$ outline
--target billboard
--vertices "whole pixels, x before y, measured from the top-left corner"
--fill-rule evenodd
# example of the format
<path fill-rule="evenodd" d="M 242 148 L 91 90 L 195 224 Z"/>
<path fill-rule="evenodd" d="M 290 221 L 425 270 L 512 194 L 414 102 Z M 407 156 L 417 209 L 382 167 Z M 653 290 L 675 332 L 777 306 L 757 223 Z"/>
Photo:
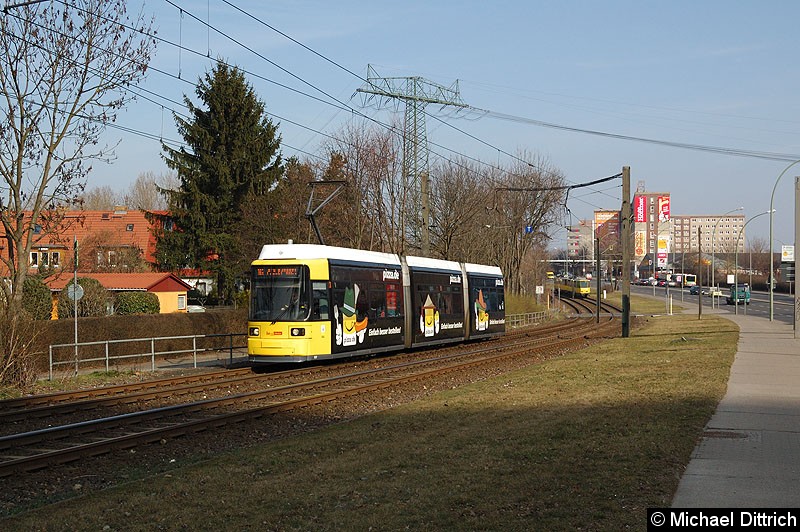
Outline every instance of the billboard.
<path fill-rule="evenodd" d="M 603 241 L 602 247 L 608 247 L 619 241 L 620 225 L 620 211 L 594 211 L 596 233 L 596 237 Z"/>
<path fill-rule="evenodd" d="M 663 268 L 667 267 L 668 263 L 668 257 L 670 241 L 668 238 L 659 237 L 657 243 L 657 264 L 659 268 Z"/>
<path fill-rule="evenodd" d="M 646 204 L 646 196 L 638 195 L 634 197 L 634 222 L 646 222 L 647 220 L 646 211 L 647 213 Z"/>
<path fill-rule="evenodd" d="M 646 231 L 635 231 L 634 242 L 634 257 L 643 257 L 646 253 L 645 247 L 646 239 Z"/>
<path fill-rule="evenodd" d="M 666 222 L 670 220 L 670 196 L 658 196 L 658 218 L 659 222 Z"/>
<path fill-rule="evenodd" d="M 781 262 L 795 262 L 795 249 L 793 245 L 782 245 L 781 258 Z"/>

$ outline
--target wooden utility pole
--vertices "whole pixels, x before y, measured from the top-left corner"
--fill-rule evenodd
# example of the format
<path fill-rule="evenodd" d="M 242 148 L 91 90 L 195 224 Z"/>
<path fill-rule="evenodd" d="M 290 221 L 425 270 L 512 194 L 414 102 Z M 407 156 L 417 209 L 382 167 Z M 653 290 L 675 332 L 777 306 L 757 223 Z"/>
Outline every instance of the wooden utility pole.
<path fill-rule="evenodd" d="M 624 166 L 622 170 L 622 183 L 621 230 L 622 260 L 622 337 L 627 338 L 630 334 L 630 289 L 631 273 L 630 269 L 631 261 L 631 251 L 632 233 L 631 228 L 632 216 L 630 196 L 630 166 Z"/>

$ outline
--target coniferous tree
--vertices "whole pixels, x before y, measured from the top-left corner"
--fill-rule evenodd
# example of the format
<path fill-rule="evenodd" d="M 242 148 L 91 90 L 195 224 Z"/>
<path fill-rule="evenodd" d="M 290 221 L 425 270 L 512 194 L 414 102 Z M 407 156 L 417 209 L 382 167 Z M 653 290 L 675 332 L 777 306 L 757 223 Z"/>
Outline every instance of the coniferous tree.
<path fill-rule="evenodd" d="M 198 82 L 196 93 L 203 106 L 196 106 L 185 96 L 191 119 L 175 116 L 177 126 L 188 147 L 177 149 L 164 146 L 166 164 L 177 173 L 180 184 L 177 190 L 165 190 L 172 226 L 166 225 L 158 234 L 156 256 L 162 269 L 171 271 L 183 268 L 198 268 L 212 272 L 216 278 L 218 295 L 222 301 L 230 300 L 236 276 L 240 274 L 229 258 L 236 255 L 239 242 L 235 229 L 242 216 L 242 206 L 250 194 L 268 194 L 283 170 L 279 152 L 280 140 L 276 126 L 265 115 L 265 105 L 258 98 L 240 71 L 219 61 L 213 70 Z"/>

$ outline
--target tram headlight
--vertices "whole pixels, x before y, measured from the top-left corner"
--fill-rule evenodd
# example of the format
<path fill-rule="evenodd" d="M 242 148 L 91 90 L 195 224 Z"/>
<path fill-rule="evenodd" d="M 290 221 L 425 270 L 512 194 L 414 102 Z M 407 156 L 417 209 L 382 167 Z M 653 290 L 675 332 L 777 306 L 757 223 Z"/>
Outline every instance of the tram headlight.
<path fill-rule="evenodd" d="M 260 332 L 259 327 L 250 327 L 249 330 L 249 336 L 257 337 L 260 336 Z"/>
<path fill-rule="evenodd" d="M 290 335 L 293 337 L 300 337 L 305 335 L 305 328 L 295 327 L 290 329 Z"/>

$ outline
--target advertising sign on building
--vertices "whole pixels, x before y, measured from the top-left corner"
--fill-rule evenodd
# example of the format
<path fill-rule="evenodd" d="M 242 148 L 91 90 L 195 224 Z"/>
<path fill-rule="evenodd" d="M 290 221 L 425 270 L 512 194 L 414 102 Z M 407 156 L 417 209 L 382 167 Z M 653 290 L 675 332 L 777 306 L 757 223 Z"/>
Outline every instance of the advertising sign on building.
<path fill-rule="evenodd" d="M 615 224 L 619 225 L 619 211 L 602 211 L 598 210 L 594 211 L 595 219 L 595 226 L 599 227 L 611 221 L 611 225 Z"/>
<path fill-rule="evenodd" d="M 646 196 L 638 195 L 634 197 L 634 222 L 647 222 L 646 213 Z"/>
<path fill-rule="evenodd" d="M 620 215 L 620 211 L 595 211 L 594 214 L 595 219 L 596 237 L 602 240 L 604 247 L 608 247 L 617 242 L 619 237 Z"/>
<path fill-rule="evenodd" d="M 658 210 L 659 222 L 666 222 L 670 220 L 670 196 L 658 196 Z"/>
<path fill-rule="evenodd" d="M 642 257 L 645 255 L 646 231 L 636 231 L 634 239 L 634 255 L 637 257 Z"/>

